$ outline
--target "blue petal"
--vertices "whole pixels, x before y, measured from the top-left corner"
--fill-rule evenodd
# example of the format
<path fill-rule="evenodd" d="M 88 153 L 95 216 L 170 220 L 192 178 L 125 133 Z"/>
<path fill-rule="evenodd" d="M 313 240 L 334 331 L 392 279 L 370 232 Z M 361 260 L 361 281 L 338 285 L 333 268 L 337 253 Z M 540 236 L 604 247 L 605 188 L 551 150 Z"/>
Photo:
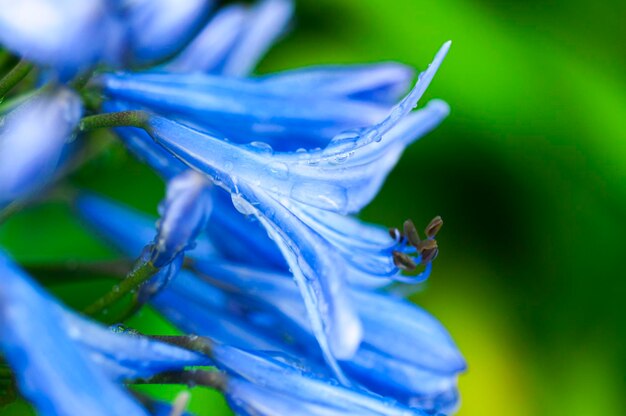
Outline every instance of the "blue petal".
<path fill-rule="evenodd" d="M 409 87 L 414 75 L 414 70 L 406 65 L 390 62 L 377 64 L 361 65 L 332 65 L 312 67 L 290 70 L 261 77 L 259 81 L 276 93 L 292 94 L 293 91 L 308 90 L 320 95 L 342 96 L 364 101 L 389 105 L 398 101 Z"/>
<path fill-rule="evenodd" d="M 213 349 L 213 356 L 219 367 L 252 383 L 262 386 L 270 392 L 296 398 L 303 402 L 329 407 L 329 411 L 336 410 L 327 414 L 362 414 L 385 415 L 426 415 L 422 411 L 405 407 L 383 397 L 339 386 L 326 379 L 321 379 L 300 369 L 294 368 L 260 353 L 247 352 L 221 344 L 216 344 Z M 338 409 L 342 409 L 343 413 L 337 413 Z"/>
<path fill-rule="evenodd" d="M 251 10 L 245 25 L 224 64 L 220 72 L 230 76 L 243 76 L 248 74 L 256 65 L 258 61 L 275 41 L 283 32 L 293 13 L 293 4 L 291 0 L 262 0 Z"/>
<path fill-rule="evenodd" d="M 141 254 L 146 244 L 154 239 L 155 231 L 155 219 L 154 219 L 131 208 L 90 193 L 82 193 L 75 201 L 76 210 L 82 219 L 103 238 L 119 248 L 127 257 L 136 258 Z"/>
<path fill-rule="evenodd" d="M 276 39 L 283 31 L 291 16 L 293 9 L 292 1 L 282 0 L 265 0 L 250 9 L 237 5 L 233 5 L 222 8 L 205 28 L 176 58 L 166 65 L 167 70 L 173 72 L 203 72 L 233 76 L 240 76 L 247 75 L 256 65 L 258 61 Z"/>
<path fill-rule="evenodd" d="M 287 271 L 288 267 L 281 253 L 259 222 L 252 217 L 244 216 L 233 207 L 232 200 L 229 194 L 220 189 L 216 189 L 213 193 L 213 199 L 215 206 L 207 231 L 217 249 L 223 257 L 244 264 L 248 264 L 268 268 L 272 268 Z M 195 258 L 201 259 L 206 258 L 195 254 Z"/>
<path fill-rule="evenodd" d="M 210 365 L 210 360 L 205 356 L 167 344 L 153 341 L 145 337 L 129 334 L 115 333 L 108 329 L 66 311 L 63 317 L 63 323 L 66 328 L 71 328 L 68 334 L 71 339 L 83 348 L 94 362 L 100 366 L 101 371 L 106 371 L 108 377 L 116 381 L 128 380 L 136 378 L 146 378 L 165 371 L 181 369 L 188 366 L 201 366 Z"/>
<path fill-rule="evenodd" d="M 233 79 L 205 74 L 193 74 L 189 75 L 144 73 L 138 74 L 105 74 L 97 81 L 103 84 L 104 91 L 112 99 L 129 101 L 134 106 L 145 106 L 168 115 L 181 117 L 208 129 L 217 131 L 231 140 L 246 143 L 253 137 L 271 142 L 274 147 L 282 146 L 294 150 L 300 147 L 312 147 L 323 146 L 336 134 L 344 130 L 371 125 L 383 119 L 388 111 L 388 107 L 346 98 L 311 94 L 310 90 L 295 90 L 289 95 L 275 93 L 254 80 Z"/>
<path fill-rule="evenodd" d="M 214 180 L 227 184 L 237 181 L 244 181 L 254 186 L 268 191 L 277 196 L 291 198 L 301 203 L 341 213 L 355 212 L 371 201 L 408 142 L 432 129 L 447 115 L 448 107 L 440 101 L 433 101 L 425 108 L 409 116 L 394 129 L 386 134 L 383 141 L 377 143 L 371 135 L 385 133 L 373 128 L 367 136 L 352 136 L 334 141 L 323 151 L 272 153 L 270 147 L 255 142 L 247 146 L 237 145 L 158 116 L 153 116 L 150 121 L 151 135 L 163 146 L 190 166 L 211 176 Z"/>
<path fill-rule="evenodd" d="M 0 207 L 16 199 L 27 196 L 45 184 L 53 174 L 62 155 L 64 147 L 82 115 L 82 106 L 80 98 L 73 92 L 64 88 L 59 88 L 50 92 L 41 92 L 14 109 L 1 120 L 0 137 Z"/>
<path fill-rule="evenodd" d="M 182 252 L 195 246 L 195 241 L 201 232 L 206 228 L 212 207 L 211 194 L 211 183 L 203 176 L 191 170 L 187 170 L 168 181 L 166 198 L 159 207 L 161 218 L 158 223 L 158 232 L 154 242 L 151 262 L 157 267 L 161 267 L 169 263 Z"/>
<path fill-rule="evenodd" d="M 429 314 L 420 308 L 410 303 L 397 298 L 364 291 L 355 291 L 353 295 L 359 306 L 359 314 L 363 322 L 366 336 L 364 341 L 387 354 L 414 364 L 420 367 L 445 374 L 453 374 L 464 370 L 466 365 L 464 360 L 450 336 L 442 325 Z M 399 333 L 406 337 L 406 342 L 389 343 L 389 336 L 397 337 Z"/>
<path fill-rule="evenodd" d="M 122 25 L 115 17 L 106 0 L 82 0 L 78 2 L 71 0 L 21 0 L 17 2 L 3 2 L 0 8 L 0 43 L 27 59 L 39 64 L 53 67 L 61 71 L 62 75 L 68 76 L 101 60 L 113 63 L 117 62 L 120 56 L 124 32 Z"/>
<path fill-rule="evenodd" d="M 100 372 L 96 363 L 89 360 L 87 355 L 69 336 L 76 328 L 65 326 L 63 320 L 64 312 L 8 259 L 0 253 L 0 268 L 2 275 L 0 282 L 0 344 L 4 355 L 16 373 L 19 388 L 23 395 L 34 404 L 41 415 L 108 415 L 112 414 L 137 415 L 148 415 L 145 411 L 125 393 L 121 386 L 115 385 Z"/>
<path fill-rule="evenodd" d="M 343 406 L 337 405 L 331 402 L 321 404 L 302 400 L 290 394 L 283 394 L 271 390 L 262 385 L 258 385 L 237 377 L 233 377 L 228 380 L 226 388 L 226 397 L 231 408 L 237 415 L 246 416 L 270 416 L 281 415 L 304 416 L 329 416 L 333 415 L 340 416 L 348 414 Z M 363 412 L 361 408 L 359 415 L 372 414 Z"/>
<path fill-rule="evenodd" d="M 225 58 L 231 50 L 243 27 L 248 13 L 245 7 L 236 4 L 222 7 L 205 27 L 184 49 L 179 55 L 164 66 L 167 71 L 184 73 L 199 72 L 217 72 L 216 68 L 224 62 Z"/>
<path fill-rule="evenodd" d="M 170 55 L 178 49 L 190 38 L 212 2 L 207 0 L 129 0 L 122 1 L 124 18 L 129 30 L 128 37 L 135 58 L 141 61 L 153 61 Z"/>
<path fill-rule="evenodd" d="M 152 305 L 170 321 L 185 332 L 208 337 L 230 345 L 261 350 L 288 351 L 288 347 L 280 344 L 277 340 L 268 336 L 261 330 L 252 325 L 232 308 L 230 300 L 220 291 L 202 282 L 189 273 L 183 270 L 168 287 L 151 301 Z"/>
<path fill-rule="evenodd" d="M 360 344 L 362 333 L 360 322 L 354 311 L 345 281 L 345 273 L 344 264 L 333 248 L 296 217 L 280 203 L 262 192 L 253 190 L 240 184 L 241 194 L 236 194 L 232 197 L 249 213 L 255 215 L 264 226 L 283 254 L 291 270 L 302 295 L 313 329 L 330 365 L 333 365 L 332 357 L 341 359 L 351 357 Z"/>

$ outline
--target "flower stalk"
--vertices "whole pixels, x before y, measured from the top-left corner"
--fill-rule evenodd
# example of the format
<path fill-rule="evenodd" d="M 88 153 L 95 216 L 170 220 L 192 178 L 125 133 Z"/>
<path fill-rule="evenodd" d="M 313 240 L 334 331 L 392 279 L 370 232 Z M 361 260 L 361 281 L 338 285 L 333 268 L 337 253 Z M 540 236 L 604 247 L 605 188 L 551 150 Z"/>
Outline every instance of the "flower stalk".
<path fill-rule="evenodd" d="M 147 123 L 149 116 L 147 112 L 139 110 L 131 110 L 127 111 L 99 114 L 85 117 L 80 121 L 79 130 L 83 132 L 101 128 L 122 127 L 128 126 L 147 129 Z"/>
<path fill-rule="evenodd" d="M 108 292 L 100 298 L 83 310 L 84 313 L 92 316 L 106 309 L 120 300 L 127 294 L 135 290 L 157 273 L 160 270 L 150 262 L 144 262 L 139 264 L 128 274 L 126 278 L 116 285 Z"/>
<path fill-rule="evenodd" d="M 0 97 L 3 97 L 16 85 L 32 70 L 33 66 L 32 64 L 22 59 L 0 80 Z"/>

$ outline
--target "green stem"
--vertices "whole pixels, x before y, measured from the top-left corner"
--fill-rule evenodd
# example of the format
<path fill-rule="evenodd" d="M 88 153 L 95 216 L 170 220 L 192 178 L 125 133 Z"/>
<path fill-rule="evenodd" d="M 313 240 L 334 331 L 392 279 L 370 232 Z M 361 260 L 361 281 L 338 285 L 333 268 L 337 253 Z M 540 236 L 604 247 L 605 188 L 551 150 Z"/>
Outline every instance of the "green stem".
<path fill-rule="evenodd" d="M 89 306 L 84 309 L 84 314 L 93 315 L 107 308 L 121 299 L 127 294 L 136 289 L 156 274 L 160 270 L 148 261 L 139 264 L 128 274 L 126 278 L 116 285 L 108 292 Z"/>
<path fill-rule="evenodd" d="M 7 75 L 0 79 L 0 97 L 3 97 L 16 85 L 30 72 L 33 67 L 33 65 L 29 63 L 24 60 L 20 60 L 11 70 Z"/>
<path fill-rule="evenodd" d="M 99 114 L 85 117 L 81 120 L 79 128 L 82 132 L 100 128 L 122 127 L 127 126 L 136 127 L 144 129 L 148 129 L 148 121 L 149 115 L 147 112 L 139 110 L 130 110 L 132 111 L 127 111 Z"/>
<path fill-rule="evenodd" d="M 174 371 L 162 373 L 146 379 L 137 379 L 132 381 L 132 384 L 181 384 L 191 386 L 203 386 L 222 391 L 224 390 L 226 382 L 224 374 L 218 371 L 196 370 L 190 370 L 186 371 Z"/>

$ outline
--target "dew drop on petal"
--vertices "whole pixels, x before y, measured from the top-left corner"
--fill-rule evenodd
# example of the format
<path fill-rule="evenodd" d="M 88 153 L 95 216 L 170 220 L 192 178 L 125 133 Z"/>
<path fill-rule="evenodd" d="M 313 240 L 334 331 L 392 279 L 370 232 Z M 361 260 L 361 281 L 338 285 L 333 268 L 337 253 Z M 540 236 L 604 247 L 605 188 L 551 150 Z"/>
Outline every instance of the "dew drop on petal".
<path fill-rule="evenodd" d="M 274 177 L 278 179 L 287 179 L 289 176 L 289 167 L 285 163 L 281 162 L 273 162 L 266 166 L 270 174 Z"/>
<path fill-rule="evenodd" d="M 269 155 L 268 156 L 273 154 L 273 148 L 267 143 L 258 141 L 254 141 L 250 143 L 249 142 L 249 147 L 256 151 L 257 153 L 265 155 Z"/>
<path fill-rule="evenodd" d="M 344 212 L 348 203 L 348 195 L 345 188 L 338 185 L 320 182 L 298 182 L 292 187 L 290 195 L 294 200 L 313 206 L 325 209 L 329 209 L 338 212 Z"/>
<path fill-rule="evenodd" d="M 231 195 L 231 198 L 233 205 L 237 211 L 244 215 L 249 215 L 254 214 L 255 210 L 253 206 L 249 202 L 245 200 L 241 194 L 235 194 L 235 193 Z"/>

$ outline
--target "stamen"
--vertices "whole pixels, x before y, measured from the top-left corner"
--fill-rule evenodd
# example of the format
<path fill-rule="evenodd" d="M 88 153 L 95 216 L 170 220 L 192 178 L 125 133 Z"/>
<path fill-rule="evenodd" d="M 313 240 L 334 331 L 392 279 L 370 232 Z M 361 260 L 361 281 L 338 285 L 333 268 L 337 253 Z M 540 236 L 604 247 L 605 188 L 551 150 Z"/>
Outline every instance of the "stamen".
<path fill-rule="evenodd" d="M 408 219 L 403 223 L 403 234 L 396 228 L 391 228 L 389 231 L 390 236 L 399 243 L 400 247 L 405 248 L 407 245 L 415 248 L 419 256 L 420 261 L 419 265 L 424 266 L 429 265 L 437 256 L 439 251 L 437 242 L 434 238 L 441 228 L 443 224 L 443 219 L 439 216 L 435 216 L 430 222 L 425 229 L 426 239 L 422 241 L 412 220 Z M 404 271 L 415 271 L 418 265 L 412 257 L 406 252 L 399 250 L 394 250 L 392 253 L 394 265 Z"/>
<path fill-rule="evenodd" d="M 422 259 L 421 264 L 424 265 L 429 263 L 433 261 L 437 257 L 439 249 L 436 246 L 435 248 L 427 250 L 425 250 L 422 254 Z"/>
<path fill-rule="evenodd" d="M 439 216 L 435 216 L 437 217 L 433 218 L 426 228 L 425 230 L 425 234 L 426 234 L 428 238 L 434 238 L 436 235 L 440 230 L 443 224 L 443 219 Z"/>
<path fill-rule="evenodd" d="M 412 245 L 417 248 L 420 253 L 422 253 L 427 250 L 431 250 L 437 248 L 438 246 L 437 241 L 433 239 L 427 239 L 429 240 L 424 240 L 417 242 L 419 243 Z"/>
<path fill-rule="evenodd" d="M 404 222 L 403 228 L 404 230 L 404 234 L 412 246 L 416 247 L 420 244 L 421 240 L 418 232 L 413 222 L 409 219 Z"/>
<path fill-rule="evenodd" d="M 397 251 L 393 251 L 392 254 L 394 263 L 399 269 L 407 271 L 412 271 L 416 269 L 417 265 L 412 258 L 408 255 L 404 253 Z"/>

